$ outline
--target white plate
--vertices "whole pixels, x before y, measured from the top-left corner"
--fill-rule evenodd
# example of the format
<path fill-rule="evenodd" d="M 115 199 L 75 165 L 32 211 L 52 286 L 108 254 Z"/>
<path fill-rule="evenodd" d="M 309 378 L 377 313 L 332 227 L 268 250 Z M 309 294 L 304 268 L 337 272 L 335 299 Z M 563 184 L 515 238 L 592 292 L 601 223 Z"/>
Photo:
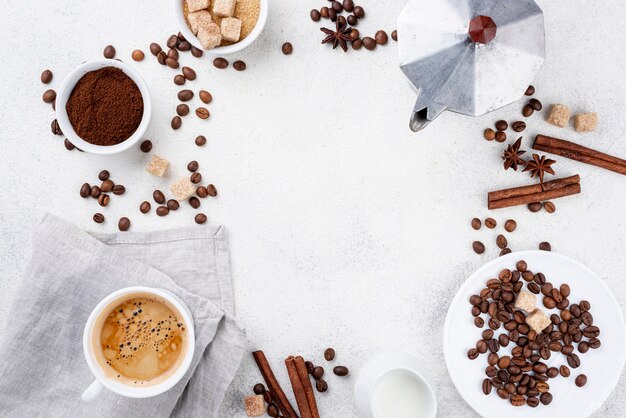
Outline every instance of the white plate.
<path fill-rule="evenodd" d="M 449 308 L 444 327 L 444 353 L 448 371 L 458 391 L 467 403 L 483 417 L 506 418 L 529 417 L 582 417 L 590 415 L 600 407 L 616 386 L 626 359 L 626 331 L 621 310 L 614 296 L 601 279 L 585 266 L 564 256 L 544 251 L 523 251 L 509 254 L 487 263 L 468 278 L 456 295 Z M 557 287 L 566 282 L 571 288 L 570 303 L 577 303 L 581 300 L 588 300 L 591 304 L 591 311 L 594 321 L 601 331 L 599 338 L 602 343 L 601 348 L 580 355 L 581 367 L 571 370 L 571 376 L 566 379 L 559 376 L 549 380 L 550 391 L 553 395 L 553 402 L 547 406 L 540 404 L 537 408 L 523 407 L 513 407 L 508 401 L 500 399 L 494 391 L 488 396 L 483 395 L 481 385 L 485 375 L 484 370 L 487 366 L 486 355 L 481 355 L 475 360 L 468 360 L 467 352 L 481 337 L 482 329 L 475 327 L 470 310 L 469 297 L 482 289 L 489 278 L 497 277 L 499 271 L 505 268 L 515 269 L 515 262 L 521 259 L 527 262 L 529 270 L 544 273 L 547 280 Z M 561 353 L 553 353 L 546 363 L 552 368 L 568 363 Z M 574 384 L 575 376 L 582 373 L 588 376 L 587 384 L 581 389 Z M 559 310 L 550 311 L 544 308 L 538 296 L 538 304 L 548 315 Z M 501 350 L 509 351 L 514 345 L 510 343 L 507 348 Z"/>

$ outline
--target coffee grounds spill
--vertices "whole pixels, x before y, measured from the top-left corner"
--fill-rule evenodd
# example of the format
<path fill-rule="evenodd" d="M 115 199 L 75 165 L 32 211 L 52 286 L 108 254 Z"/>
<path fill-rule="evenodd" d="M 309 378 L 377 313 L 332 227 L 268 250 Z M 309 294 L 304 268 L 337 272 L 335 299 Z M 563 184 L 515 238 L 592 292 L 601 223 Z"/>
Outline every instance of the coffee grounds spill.
<path fill-rule="evenodd" d="M 70 122 L 78 136 L 89 143 L 102 146 L 112 146 L 125 141 L 136 131 L 143 117 L 144 104 L 140 90 L 131 78 L 126 75 L 122 70 L 114 67 L 106 67 L 99 70 L 86 73 L 78 82 L 74 88 L 66 105 L 66 109 Z"/>

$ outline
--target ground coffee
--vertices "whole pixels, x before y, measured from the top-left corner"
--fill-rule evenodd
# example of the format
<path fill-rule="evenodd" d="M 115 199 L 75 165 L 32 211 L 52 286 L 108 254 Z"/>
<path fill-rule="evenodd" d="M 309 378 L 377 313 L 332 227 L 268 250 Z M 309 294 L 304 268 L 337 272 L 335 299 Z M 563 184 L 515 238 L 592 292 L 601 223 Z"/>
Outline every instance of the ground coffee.
<path fill-rule="evenodd" d="M 68 117 L 77 135 L 85 141 L 96 145 L 109 146 L 118 144 L 129 138 L 137 129 L 143 117 L 144 105 L 142 95 L 134 81 L 120 69 L 113 67 L 106 67 L 99 70 L 86 73 L 75 86 L 66 105 Z"/>

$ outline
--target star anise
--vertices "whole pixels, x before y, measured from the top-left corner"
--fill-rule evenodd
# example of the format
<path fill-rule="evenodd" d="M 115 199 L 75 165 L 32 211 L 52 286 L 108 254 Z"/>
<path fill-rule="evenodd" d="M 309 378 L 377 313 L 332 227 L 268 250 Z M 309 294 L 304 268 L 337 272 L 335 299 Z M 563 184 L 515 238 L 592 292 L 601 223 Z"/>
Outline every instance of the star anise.
<path fill-rule="evenodd" d="M 337 19 L 335 31 L 325 28 L 321 28 L 319 29 L 327 35 L 322 42 L 322 44 L 329 43 L 333 43 L 333 50 L 339 45 L 345 53 L 347 50 L 347 42 L 350 41 L 350 33 L 352 28 L 347 26 L 345 23 L 340 23 L 339 19 Z"/>
<path fill-rule="evenodd" d="M 513 144 L 509 144 L 502 156 L 502 158 L 504 161 L 504 170 L 511 168 L 515 171 L 517 171 L 518 166 L 522 166 L 527 163 L 521 157 L 525 152 L 524 150 L 520 150 L 522 136 Z"/>
<path fill-rule="evenodd" d="M 538 154 L 533 154 L 532 159 L 526 162 L 526 166 L 522 172 L 530 171 L 530 177 L 533 178 L 537 175 L 540 179 L 540 183 L 543 183 L 544 174 L 547 173 L 554 175 L 555 171 L 551 167 L 556 161 L 551 159 L 547 159 L 544 155 L 540 157 Z"/>

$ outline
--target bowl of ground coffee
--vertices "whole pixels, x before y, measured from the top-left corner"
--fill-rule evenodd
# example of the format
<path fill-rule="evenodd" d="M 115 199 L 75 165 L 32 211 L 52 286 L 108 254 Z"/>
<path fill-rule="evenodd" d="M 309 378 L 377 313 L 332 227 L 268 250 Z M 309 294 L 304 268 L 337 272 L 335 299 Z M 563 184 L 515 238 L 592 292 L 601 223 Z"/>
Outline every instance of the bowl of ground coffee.
<path fill-rule="evenodd" d="M 71 72 L 63 82 L 56 100 L 56 109 L 57 119 L 61 129 L 71 143 L 83 151 L 98 154 L 115 154 L 130 148 L 142 138 L 149 124 L 151 115 L 151 105 L 149 93 L 146 83 L 138 73 L 129 66 L 117 60 L 102 59 L 84 63 Z"/>

